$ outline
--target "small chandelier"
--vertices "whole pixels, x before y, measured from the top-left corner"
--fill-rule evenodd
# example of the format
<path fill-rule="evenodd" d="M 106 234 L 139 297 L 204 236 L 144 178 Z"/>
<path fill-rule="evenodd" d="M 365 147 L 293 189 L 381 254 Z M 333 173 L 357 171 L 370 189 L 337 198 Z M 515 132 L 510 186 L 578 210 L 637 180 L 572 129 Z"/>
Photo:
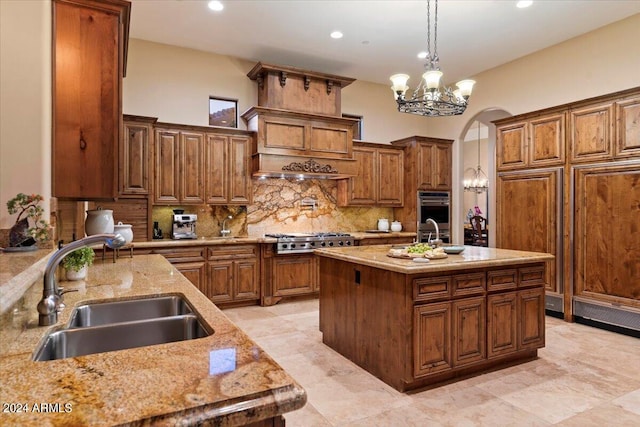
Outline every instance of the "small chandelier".
<path fill-rule="evenodd" d="M 438 2 L 435 0 L 434 41 L 433 53 L 431 53 L 431 34 L 430 1 L 427 0 L 427 61 L 425 65 L 425 72 L 411 99 L 405 99 L 405 93 L 409 88 L 406 84 L 410 76 L 406 74 L 396 74 L 390 77 L 392 84 L 391 88 L 394 94 L 400 112 L 408 113 L 426 116 L 446 116 L 459 115 L 464 112 L 475 81 L 471 80 L 462 80 L 455 84 L 459 89 L 453 90 L 447 86 L 440 90 L 440 79 L 443 75 L 439 67 L 439 57 L 437 51 L 437 36 Z"/>
<path fill-rule="evenodd" d="M 477 168 L 467 168 L 465 171 L 465 178 L 463 182 L 464 190 L 478 194 L 488 191 L 488 177 L 482 170 L 480 164 L 480 122 L 478 122 L 477 143 L 477 154 L 478 164 Z"/>

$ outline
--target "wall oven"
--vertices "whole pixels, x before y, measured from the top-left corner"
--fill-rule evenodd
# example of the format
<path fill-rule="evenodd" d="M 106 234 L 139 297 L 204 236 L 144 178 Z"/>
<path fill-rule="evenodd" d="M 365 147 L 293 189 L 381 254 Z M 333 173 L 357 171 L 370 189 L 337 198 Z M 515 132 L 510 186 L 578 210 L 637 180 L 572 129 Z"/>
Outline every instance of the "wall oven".
<path fill-rule="evenodd" d="M 435 192 L 419 191 L 417 194 L 418 201 L 417 206 L 418 237 L 420 242 L 427 242 L 430 233 L 432 234 L 431 238 L 435 240 L 435 227 L 431 224 L 424 223 L 429 217 L 437 222 L 440 233 L 440 238 L 445 243 L 450 243 L 450 220 L 451 216 L 450 203 L 450 192 Z"/>

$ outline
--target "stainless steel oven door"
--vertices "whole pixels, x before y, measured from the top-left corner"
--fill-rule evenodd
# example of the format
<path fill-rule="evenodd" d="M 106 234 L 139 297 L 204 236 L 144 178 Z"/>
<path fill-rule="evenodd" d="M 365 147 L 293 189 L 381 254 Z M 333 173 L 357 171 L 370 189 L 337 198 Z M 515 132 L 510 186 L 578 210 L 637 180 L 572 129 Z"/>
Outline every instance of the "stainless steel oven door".
<path fill-rule="evenodd" d="M 430 218 L 436 221 L 441 231 L 450 229 L 450 192 L 422 192 L 422 191 L 418 193 L 418 210 L 417 215 L 420 231 L 435 231 L 434 227 L 429 224 L 425 224 L 425 221 Z"/>

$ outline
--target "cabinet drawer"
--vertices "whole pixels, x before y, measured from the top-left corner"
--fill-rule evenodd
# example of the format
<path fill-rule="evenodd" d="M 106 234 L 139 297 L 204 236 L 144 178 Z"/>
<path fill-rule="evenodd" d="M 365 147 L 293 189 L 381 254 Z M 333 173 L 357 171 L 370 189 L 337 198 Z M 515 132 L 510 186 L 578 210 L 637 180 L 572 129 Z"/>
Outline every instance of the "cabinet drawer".
<path fill-rule="evenodd" d="M 451 291 L 451 283 L 452 279 L 449 275 L 444 277 L 439 277 L 419 278 L 413 280 L 413 293 L 414 301 L 426 301 L 450 297 Z"/>
<path fill-rule="evenodd" d="M 542 264 L 536 266 L 521 268 L 519 270 L 519 287 L 531 287 L 535 286 L 542 287 L 546 285 L 545 278 L 545 266 Z"/>
<path fill-rule="evenodd" d="M 174 263 L 190 262 L 201 261 L 205 260 L 205 247 L 192 247 L 186 248 L 177 248 L 155 249 L 150 253 L 155 254 L 160 254 L 164 256 L 169 262 Z"/>
<path fill-rule="evenodd" d="M 234 259 L 241 257 L 253 257 L 257 256 L 258 250 L 257 245 L 229 245 L 227 246 L 214 246 L 208 248 L 208 259 L 211 260 Z"/>
<path fill-rule="evenodd" d="M 484 293 L 486 286 L 486 280 L 484 272 L 478 272 L 476 273 L 472 273 L 453 276 L 452 281 L 452 292 L 454 297 L 475 295 Z"/>
<path fill-rule="evenodd" d="M 487 290 L 490 291 L 506 290 L 513 289 L 517 288 L 517 280 L 518 278 L 517 269 L 507 269 L 503 270 L 487 271 Z"/>

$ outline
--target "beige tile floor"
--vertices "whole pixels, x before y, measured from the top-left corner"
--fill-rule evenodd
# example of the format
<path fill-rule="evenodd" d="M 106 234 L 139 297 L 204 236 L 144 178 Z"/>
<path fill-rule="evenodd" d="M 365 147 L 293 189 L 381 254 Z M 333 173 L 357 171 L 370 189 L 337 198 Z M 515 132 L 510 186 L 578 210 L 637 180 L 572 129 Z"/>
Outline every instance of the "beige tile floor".
<path fill-rule="evenodd" d="M 300 383 L 307 390 L 308 400 L 306 406 L 285 416 L 288 427 L 301 426 L 386 426 L 545 426 L 552 425 L 581 427 L 640 426 L 640 339 L 578 324 L 570 324 L 552 317 L 546 317 L 546 348 L 540 349 L 538 360 L 428 390 L 409 394 L 400 393 L 360 368 L 323 344 L 318 327 L 318 300 L 307 300 L 280 304 L 270 307 L 246 307 L 225 310 L 225 314 L 240 327 Z"/>

